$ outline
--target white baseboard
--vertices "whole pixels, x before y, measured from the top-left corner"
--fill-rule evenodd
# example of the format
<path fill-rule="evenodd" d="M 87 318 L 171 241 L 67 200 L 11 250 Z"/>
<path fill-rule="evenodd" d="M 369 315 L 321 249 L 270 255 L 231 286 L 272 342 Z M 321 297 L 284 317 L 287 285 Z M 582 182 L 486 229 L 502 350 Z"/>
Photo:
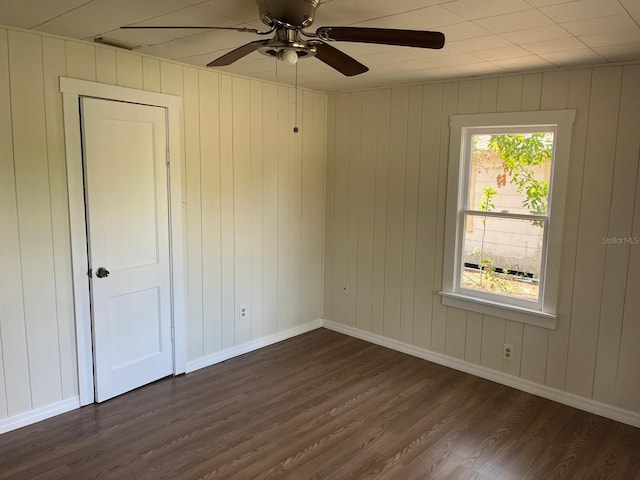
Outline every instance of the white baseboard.
<path fill-rule="evenodd" d="M 188 373 L 252 351 L 313 330 L 322 327 L 322 320 L 317 320 L 305 324 L 228 349 L 191 362 L 186 363 L 186 372 Z M 80 398 L 76 396 L 59 402 L 0 420 L 0 434 L 8 432 L 52 417 L 81 407 Z"/>
<path fill-rule="evenodd" d="M 186 368 L 187 373 L 197 370 L 322 327 L 420 358 L 492 381 L 598 415 L 640 428 L 640 413 L 630 411 L 579 396 L 474 364 L 355 328 L 327 320 L 317 320 L 228 349 L 187 363 Z M 77 396 L 24 413 L 0 420 L 0 434 L 8 432 L 81 407 Z"/>
<path fill-rule="evenodd" d="M 218 352 L 211 354 L 199 359 L 187 362 L 186 367 L 186 373 L 187 373 L 216 364 L 234 357 L 245 354 L 250 352 L 316 329 L 322 327 L 324 321 L 320 320 L 317 320 L 274 334 L 264 337 Z"/>
<path fill-rule="evenodd" d="M 458 359 L 431 351 L 342 324 L 327 320 L 322 320 L 322 327 L 332 330 L 429 361 L 502 384 L 523 391 L 594 414 L 637 427 L 640 427 L 640 413 L 626 410 L 540 384 Z"/>
<path fill-rule="evenodd" d="M 17 415 L 0 420 L 0 434 L 4 433 L 29 425 L 78 408 L 80 407 L 79 397 L 77 396 L 64 400 Z"/>

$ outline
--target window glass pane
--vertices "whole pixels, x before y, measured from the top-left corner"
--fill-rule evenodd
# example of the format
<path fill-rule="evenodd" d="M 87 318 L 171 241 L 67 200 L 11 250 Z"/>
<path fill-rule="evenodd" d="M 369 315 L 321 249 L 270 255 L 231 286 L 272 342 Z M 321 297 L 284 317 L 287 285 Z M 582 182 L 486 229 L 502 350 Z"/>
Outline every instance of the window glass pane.
<path fill-rule="evenodd" d="M 538 222 L 518 219 L 487 217 L 479 215 L 464 215 L 465 227 L 462 253 L 463 266 L 460 283 L 461 287 L 535 301 L 539 299 L 539 286 L 541 270 L 544 234 L 544 225 L 542 221 Z"/>
<path fill-rule="evenodd" d="M 469 167 L 469 209 L 496 212 L 546 215 L 554 138 L 553 132 L 527 133 L 475 134 L 471 135 L 471 161 Z"/>

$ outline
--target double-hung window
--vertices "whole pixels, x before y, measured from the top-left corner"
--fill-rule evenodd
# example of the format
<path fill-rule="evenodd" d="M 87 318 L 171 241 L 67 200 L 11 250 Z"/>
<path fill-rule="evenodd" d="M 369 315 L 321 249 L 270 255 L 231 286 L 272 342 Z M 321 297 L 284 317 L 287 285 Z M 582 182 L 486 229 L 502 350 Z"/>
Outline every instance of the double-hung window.
<path fill-rule="evenodd" d="M 453 115 L 450 120 L 451 133 L 445 240 L 445 250 L 442 301 L 447 305 L 549 328 L 555 328 L 562 230 L 572 124 L 576 113 L 572 110 L 464 115 Z"/>

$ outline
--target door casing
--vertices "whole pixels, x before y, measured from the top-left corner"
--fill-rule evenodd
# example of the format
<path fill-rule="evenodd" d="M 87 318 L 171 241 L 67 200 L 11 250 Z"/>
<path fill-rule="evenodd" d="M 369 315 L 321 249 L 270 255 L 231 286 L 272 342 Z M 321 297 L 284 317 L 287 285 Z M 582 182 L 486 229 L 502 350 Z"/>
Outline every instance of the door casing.
<path fill-rule="evenodd" d="M 171 285 L 171 310 L 173 334 L 174 361 L 173 370 L 174 375 L 186 372 L 186 341 L 185 304 L 183 204 L 182 197 L 180 120 L 183 100 L 177 96 L 60 77 L 60 89 L 63 99 L 70 226 L 78 370 L 78 388 L 81 407 L 95 401 L 94 388 L 90 302 L 87 249 L 86 222 L 81 135 L 81 123 L 79 103 L 81 96 L 161 107 L 166 109 L 167 115 L 169 206 Z"/>

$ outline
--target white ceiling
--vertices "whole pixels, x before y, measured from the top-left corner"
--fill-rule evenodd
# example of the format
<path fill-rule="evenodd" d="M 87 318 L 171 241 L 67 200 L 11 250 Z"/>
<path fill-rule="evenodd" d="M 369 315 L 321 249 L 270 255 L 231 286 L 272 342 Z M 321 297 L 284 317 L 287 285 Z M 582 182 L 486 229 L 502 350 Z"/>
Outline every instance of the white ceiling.
<path fill-rule="evenodd" d="M 337 42 L 332 44 L 369 66 L 370 72 L 348 79 L 316 59 L 301 59 L 298 68 L 299 85 L 326 91 L 406 83 L 415 83 L 438 79 L 553 68 L 579 64 L 592 64 L 640 59 L 640 0 L 324 0 L 318 8 L 312 30 L 322 25 L 344 25 L 433 30 L 445 32 L 446 44 L 442 50 L 437 50 Z M 234 31 L 164 30 L 119 30 L 120 26 L 130 24 L 244 26 L 263 29 L 254 0 L 0 0 L 0 24 L 32 29 L 87 40 L 102 36 L 140 45 L 137 51 L 202 66 L 226 52 L 243 44 L 263 37 Z M 276 73 L 275 60 L 253 53 L 223 70 L 251 77 L 293 83 L 296 69 L 280 62 Z"/>

